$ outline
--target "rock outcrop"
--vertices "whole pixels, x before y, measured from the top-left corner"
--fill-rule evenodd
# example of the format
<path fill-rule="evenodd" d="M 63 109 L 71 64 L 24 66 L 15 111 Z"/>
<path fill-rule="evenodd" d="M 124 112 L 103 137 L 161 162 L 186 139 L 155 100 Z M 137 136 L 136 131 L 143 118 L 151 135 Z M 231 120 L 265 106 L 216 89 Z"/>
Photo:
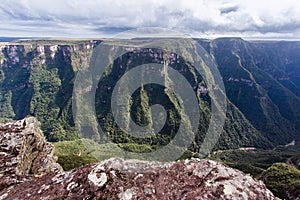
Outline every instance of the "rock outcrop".
<path fill-rule="evenodd" d="M 0 199 L 112 199 L 226 199 L 275 199 L 274 195 L 267 189 L 264 184 L 241 172 L 214 161 L 195 159 L 166 163 L 132 160 L 125 160 L 118 158 L 114 158 L 98 163 L 87 165 L 68 172 L 63 172 L 53 156 L 53 146 L 46 142 L 39 128 L 39 124 L 35 118 L 27 118 L 24 120 L 0 125 L 0 153 L 1 159 L 0 178 Z"/>
<path fill-rule="evenodd" d="M 62 171 L 60 165 L 56 163 L 56 159 L 53 155 L 54 151 L 53 144 L 46 142 L 46 141 L 40 128 L 40 123 L 33 116 L 22 120 L 10 123 L 0 124 L 0 129 L 0 190 L 12 185 L 18 184 L 46 174 Z"/>

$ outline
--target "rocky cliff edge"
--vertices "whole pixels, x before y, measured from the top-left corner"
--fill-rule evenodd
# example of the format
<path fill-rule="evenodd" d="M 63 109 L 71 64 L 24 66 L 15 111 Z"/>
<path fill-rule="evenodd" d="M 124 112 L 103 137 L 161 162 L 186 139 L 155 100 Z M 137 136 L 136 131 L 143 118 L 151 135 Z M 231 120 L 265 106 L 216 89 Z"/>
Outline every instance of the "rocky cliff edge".
<path fill-rule="evenodd" d="M 275 199 L 274 195 L 267 189 L 264 184 L 241 172 L 214 161 L 195 159 L 166 163 L 132 160 L 125 160 L 118 158 L 113 158 L 97 163 L 84 166 L 65 173 L 60 166 L 56 163 L 56 159 L 53 155 L 54 150 L 53 145 L 46 141 L 41 131 L 39 122 L 35 118 L 31 117 L 19 121 L 2 124 L 0 126 L 0 199 L 112 199 L 122 199 L 126 200 L 133 199 Z"/>

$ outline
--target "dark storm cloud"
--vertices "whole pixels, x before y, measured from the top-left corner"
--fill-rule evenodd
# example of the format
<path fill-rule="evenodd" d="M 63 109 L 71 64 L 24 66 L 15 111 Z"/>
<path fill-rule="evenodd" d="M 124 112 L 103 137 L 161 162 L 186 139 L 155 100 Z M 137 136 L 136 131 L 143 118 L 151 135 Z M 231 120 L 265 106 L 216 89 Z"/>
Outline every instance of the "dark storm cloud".
<path fill-rule="evenodd" d="M 221 14 L 227 14 L 232 12 L 236 12 L 238 10 L 238 6 L 231 6 L 229 7 L 221 8 L 220 10 Z"/>

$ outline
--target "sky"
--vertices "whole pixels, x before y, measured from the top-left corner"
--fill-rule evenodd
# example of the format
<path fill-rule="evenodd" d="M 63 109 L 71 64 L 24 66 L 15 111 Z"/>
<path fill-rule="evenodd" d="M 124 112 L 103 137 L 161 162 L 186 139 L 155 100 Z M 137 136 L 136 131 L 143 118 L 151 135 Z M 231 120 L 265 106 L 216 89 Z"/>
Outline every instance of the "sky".
<path fill-rule="evenodd" d="M 115 34 L 136 28 L 147 27 L 159 27 L 182 32 L 193 37 L 212 38 L 219 37 L 234 36 L 248 38 L 257 38 L 270 39 L 274 38 L 287 39 L 300 39 L 300 0 L 182 0 L 1 0 L 0 9 L 0 36 L 13 37 L 72 37 L 89 38 L 114 37 Z"/>

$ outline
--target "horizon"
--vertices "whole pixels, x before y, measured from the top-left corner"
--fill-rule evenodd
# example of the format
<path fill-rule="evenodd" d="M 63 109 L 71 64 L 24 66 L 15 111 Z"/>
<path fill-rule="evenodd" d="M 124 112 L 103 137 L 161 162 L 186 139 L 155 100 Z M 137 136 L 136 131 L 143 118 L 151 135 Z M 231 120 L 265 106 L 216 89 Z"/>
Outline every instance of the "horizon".
<path fill-rule="evenodd" d="M 20 37 L 19 37 L 0 36 L 0 43 L 11 42 L 15 42 L 30 40 L 62 40 L 60 41 L 67 40 L 71 40 L 69 41 L 76 40 L 97 40 L 112 39 L 115 37 L 41 37 L 43 36 L 37 37 L 28 36 Z M 247 41 L 254 41 L 252 42 L 259 41 L 264 41 L 269 42 L 267 41 L 274 42 L 300 42 L 300 38 L 271 38 L 263 37 L 259 38 L 253 37 L 248 37 L 230 36 L 221 36 L 217 37 L 190 37 L 193 39 L 209 40 L 222 39 L 241 39 Z M 155 38 L 159 38 L 157 37 L 152 37 Z"/>

